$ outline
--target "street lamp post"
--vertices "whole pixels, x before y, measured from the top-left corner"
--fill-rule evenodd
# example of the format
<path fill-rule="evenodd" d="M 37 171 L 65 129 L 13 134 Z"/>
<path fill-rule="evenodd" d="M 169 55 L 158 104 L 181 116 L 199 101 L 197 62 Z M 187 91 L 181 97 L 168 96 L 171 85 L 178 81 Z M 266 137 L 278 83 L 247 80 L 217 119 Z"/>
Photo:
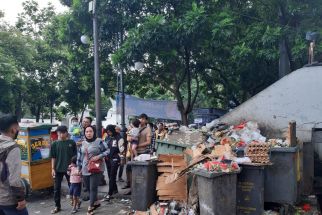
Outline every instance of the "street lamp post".
<path fill-rule="evenodd" d="M 102 132 L 101 113 L 101 85 L 100 81 L 99 60 L 99 53 L 98 36 L 98 32 L 97 13 L 96 9 L 97 1 L 93 0 L 92 4 L 93 22 L 93 29 L 94 49 L 94 70 L 95 90 L 95 102 L 96 122 L 96 126 L 97 136 L 100 137 L 102 136 Z"/>
<path fill-rule="evenodd" d="M 127 129 L 126 127 L 125 120 L 125 98 L 124 85 L 125 87 L 124 80 L 124 70 L 119 67 L 121 66 L 118 66 L 118 73 L 120 76 L 120 88 L 121 92 L 120 96 L 121 104 L 121 133 L 122 137 L 125 137 Z M 140 62 L 135 62 L 134 66 L 135 70 L 142 70 L 144 67 L 144 63 Z"/>
<path fill-rule="evenodd" d="M 123 69 L 119 69 L 121 70 L 120 73 L 120 83 L 121 87 L 120 85 L 121 91 L 121 129 L 122 127 L 121 133 L 122 137 L 125 137 L 125 134 L 127 130 L 126 128 L 125 121 L 125 101 L 124 84 L 124 73 Z"/>

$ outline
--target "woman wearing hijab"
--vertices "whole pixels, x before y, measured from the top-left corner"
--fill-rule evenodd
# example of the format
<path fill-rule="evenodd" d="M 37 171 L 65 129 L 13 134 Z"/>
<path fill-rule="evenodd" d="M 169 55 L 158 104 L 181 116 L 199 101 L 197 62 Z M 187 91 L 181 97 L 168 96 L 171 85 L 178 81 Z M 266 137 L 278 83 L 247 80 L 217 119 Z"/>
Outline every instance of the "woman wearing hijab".
<path fill-rule="evenodd" d="M 85 135 L 85 141 L 83 141 L 82 145 L 79 149 L 77 158 L 78 158 L 77 165 L 83 176 L 84 183 L 86 187 L 89 192 L 90 201 L 90 205 L 88 209 L 87 215 L 92 215 L 95 209 L 101 206 L 97 197 L 98 192 L 98 188 L 102 174 L 104 171 L 105 166 L 103 161 L 104 157 L 106 157 L 108 153 L 107 149 L 101 139 L 96 137 L 96 130 L 93 126 L 89 126 L 84 129 Z M 92 162 L 100 163 L 99 167 L 100 171 L 96 173 L 89 172 L 89 161 L 94 161 Z"/>
<path fill-rule="evenodd" d="M 118 193 L 118 190 L 116 182 L 118 168 L 120 164 L 120 154 L 122 154 L 123 153 L 125 149 L 124 144 L 124 140 L 120 135 L 120 134 L 116 132 L 115 128 L 116 127 L 112 125 L 108 125 L 106 129 L 109 138 L 105 139 L 108 149 L 109 153 L 107 157 L 107 170 L 109 178 L 109 190 L 107 195 L 105 195 L 104 200 L 108 201 L 111 199 L 112 195 Z"/>

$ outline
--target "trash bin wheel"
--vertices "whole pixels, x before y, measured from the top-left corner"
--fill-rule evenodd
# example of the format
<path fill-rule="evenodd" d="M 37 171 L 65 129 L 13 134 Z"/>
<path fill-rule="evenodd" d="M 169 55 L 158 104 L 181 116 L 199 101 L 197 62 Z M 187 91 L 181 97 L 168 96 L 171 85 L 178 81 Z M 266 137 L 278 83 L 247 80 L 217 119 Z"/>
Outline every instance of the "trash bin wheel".
<path fill-rule="evenodd" d="M 21 180 L 24 187 L 25 194 L 25 198 L 29 198 L 27 197 L 31 194 L 31 190 L 29 182 L 24 178 L 21 179 Z"/>

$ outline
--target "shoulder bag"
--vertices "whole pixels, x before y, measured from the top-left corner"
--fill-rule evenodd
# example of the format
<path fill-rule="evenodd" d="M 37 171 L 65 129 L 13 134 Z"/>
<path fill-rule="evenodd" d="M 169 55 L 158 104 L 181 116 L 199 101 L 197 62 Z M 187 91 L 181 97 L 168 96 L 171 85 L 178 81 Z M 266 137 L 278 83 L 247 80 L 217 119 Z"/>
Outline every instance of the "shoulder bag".
<path fill-rule="evenodd" d="M 88 164 L 87 168 L 89 173 L 100 173 L 101 171 L 102 160 L 99 160 L 95 161 L 91 159 L 89 159 L 88 151 L 87 147 L 85 151 L 88 162 Z"/>

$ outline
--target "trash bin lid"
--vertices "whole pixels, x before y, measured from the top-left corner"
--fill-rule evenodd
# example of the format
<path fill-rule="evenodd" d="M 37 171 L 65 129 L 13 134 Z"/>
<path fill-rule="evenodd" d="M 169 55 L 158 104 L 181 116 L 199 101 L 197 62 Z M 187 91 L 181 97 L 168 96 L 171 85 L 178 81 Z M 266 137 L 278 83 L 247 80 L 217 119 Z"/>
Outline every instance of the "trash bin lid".
<path fill-rule="evenodd" d="M 241 171 L 239 170 L 240 171 L 228 172 L 229 173 L 221 172 L 222 173 L 209 172 L 205 170 L 200 169 L 196 169 L 192 171 L 193 174 L 204 177 L 209 178 L 214 178 L 226 175 L 238 174 Z"/>
<path fill-rule="evenodd" d="M 157 163 L 157 161 L 155 160 L 151 161 L 131 161 L 127 163 L 128 165 L 135 166 L 145 166 L 156 165 Z"/>
<path fill-rule="evenodd" d="M 298 151 L 299 147 L 297 146 L 293 147 L 283 147 L 271 148 L 271 150 L 269 151 L 274 152 L 281 152 L 290 153 L 294 153 Z"/>

